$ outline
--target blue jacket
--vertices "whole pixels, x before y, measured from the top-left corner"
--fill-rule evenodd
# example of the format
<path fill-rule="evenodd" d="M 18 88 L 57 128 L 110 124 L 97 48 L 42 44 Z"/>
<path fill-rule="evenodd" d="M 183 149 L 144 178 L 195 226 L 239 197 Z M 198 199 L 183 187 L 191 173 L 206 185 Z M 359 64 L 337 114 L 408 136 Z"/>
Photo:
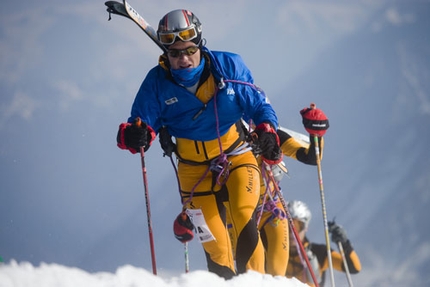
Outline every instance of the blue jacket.
<path fill-rule="evenodd" d="M 220 136 L 224 135 L 230 127 L 242 118 L 251 119 L 257 125 L 263 122 L 269 122 L 277 129 L 278 123 L 275 112 L 263 93 L 250 84 L 254 83 L 251 73 L 239 55 L 231 53 L 210 51 L 203 46 L 202 52 L 209 60 L 211 73 L 218 82 L 222 78 L 226 81 L 224 88 L 218 90 L 215 96 L 206 104 L 202 103 L 195 95 L 173 81 L 168 75 L 169 71 L 159 65 L 151 69 L 142 83 L 132 106 L 131 115 L 127 122 L 133 122 L 136 117 L 140 117 L 143 121 L 153 128 L 157 133 L 161 127 L 167 126 L 169 133 L 176 138 L 184 138 L 199 141 L 209 141 L 217 138 L 216 119 L 214 101 L 216 97 L 216 106 L 218 117 Z M 249 84 L 233 82 L 227 80 L 245 82 Z"/>

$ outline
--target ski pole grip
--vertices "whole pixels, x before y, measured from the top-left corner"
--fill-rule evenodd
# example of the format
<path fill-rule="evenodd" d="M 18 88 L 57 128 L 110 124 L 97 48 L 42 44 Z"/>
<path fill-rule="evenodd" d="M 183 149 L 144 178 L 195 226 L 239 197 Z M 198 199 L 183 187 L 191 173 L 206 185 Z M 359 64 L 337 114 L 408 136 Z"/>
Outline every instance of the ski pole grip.
<path fill-rule="evenodd" d="M 142 122 L 140 118 L 141 117 L 136 117 L 135 120 L 135 122 L 134 122 L 136 126 L 140 128 L 141 126 L 142 128 Z M 144 147 L 146 146 L 141 146 L 140 148 L 140 152 L 143 160 L 144 151 Z"/>
<path fill-rule="evenodd" d="M 136 117 L 135 121 L 135 125 L 139 127 L 143 126 L 142 125 L 142 122 L 140 118 L 141 117 Z"/>

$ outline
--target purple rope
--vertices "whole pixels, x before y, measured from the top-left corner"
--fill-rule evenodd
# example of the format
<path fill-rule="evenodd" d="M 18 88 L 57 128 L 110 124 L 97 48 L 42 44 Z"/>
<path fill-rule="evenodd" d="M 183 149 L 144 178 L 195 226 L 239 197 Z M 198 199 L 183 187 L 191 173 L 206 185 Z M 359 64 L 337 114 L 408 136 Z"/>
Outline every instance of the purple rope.
<path fill-rule="evenodd" d="M 217 108 L 217 100 L 216 102 L 218 92 L 220 88 L 217 86 L 214 95 L 214 108 L 216 123 L 217 138 L 220 152 L 220 154 L 211 164 L 206 170 L 201 178 L 193 187 L 191 191 L 189 199 L 183 203 L 184 206 L 191 201 L 195 191 L 197 187 L 203 180 L 207 175 L 209 171 L 215 169 L 218 173 L 216 179 L 216 183 L 221 186 L 225 184 L 229 176 L 229 167 L 230 163 L 228 161 L 227 156 L 223 151 L 222 147 L 220 131 L 219 126 L 219 120 Z M 250 86 L 256 90 L 260 92 L 262 91 L 258 87 L 251 83 L 235 80 L 226 80 L 223 82 L 231 82 Z"/>

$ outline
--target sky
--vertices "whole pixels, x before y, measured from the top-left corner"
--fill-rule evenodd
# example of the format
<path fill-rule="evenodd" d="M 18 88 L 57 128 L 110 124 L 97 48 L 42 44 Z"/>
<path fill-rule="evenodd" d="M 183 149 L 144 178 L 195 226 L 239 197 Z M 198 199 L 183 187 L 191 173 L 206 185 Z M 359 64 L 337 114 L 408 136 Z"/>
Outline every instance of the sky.
<path fill-rule="evenodd" d="M 407 284 L 424 285 L 430 283 L 430 236 L 427 219 L 430 215 L 430 161 L 427 144 L 430 139 L 430 76 L 429 1 L 272 1 L 268 4 L 262 1 L 135 1 L 129 3 L 154 26 L 165 13 L 180 7 L 192 10 L 201 20 L 208 48 L 239 53 L 252 71 L 256 84 L 263 88 L 276 109 L 282 126 L 304 133 L 299 111 L 313 102 L 327 114 L 331 128 L 327 131 L 322 166 L 327 217 L 343 225 L 362 262 L 363 270 L 352 278 L 358 286 L 403 286 Z M 29 262 L 36 267 L 42 263 L 76 267 L 89 272 L 114 272 L 122 265 L 151 270 L 146 213 L 140 158 L 116 147 L 116 135 L 119 124 L 127 120 L 133 99 L 147 71 L 156 65 L 160 51 L 132 21 L 113 15 L 109 22 L 104 1 L 77 1 L 62 3 L 53 0 L 19 1 L 5 0 L 0 13 L 0 255 L 5 261 Z M 173 169 L 156 142 L 145 155 L 158 269 L 164 278 L 183 273 L 183 247 L 173 236 L 172 224 L 181 207 Z M 313 214 L 309 232 L 310 239 L 324 243 L 320 193 L 316 168 L 286 158 L 289 176 L 283 179 L 282 186 L 286 200 L 303 199 L 310 207 Z M 201 246 L 193 240 L 189 245 L 190 270 L 206 270 Z M 340 285 L 345 284 L 345 275 L 340 273 L 335 278 Z"/>

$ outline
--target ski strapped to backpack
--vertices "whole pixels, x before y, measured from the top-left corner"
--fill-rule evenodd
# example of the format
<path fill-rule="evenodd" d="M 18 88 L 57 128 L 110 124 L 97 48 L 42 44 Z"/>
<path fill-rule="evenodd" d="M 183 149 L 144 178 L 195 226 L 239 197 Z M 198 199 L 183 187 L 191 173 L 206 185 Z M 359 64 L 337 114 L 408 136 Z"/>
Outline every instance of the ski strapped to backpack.
<path fill-rule="evenodd" d="M 157 34 L 155 30 L 136 10 L 125 0 L 121 3 L 116 1 L 108 1 L 104 3 L 107 7 L 107 11 L 109 14 L 109 20 L 111 20 L 111 14 L 121 15 L 122 16 L 130 19 L 137 24 L 154 43 L 164 52 L 166 52 L 166 49 L 161 43 L 158 39 Z"/>

